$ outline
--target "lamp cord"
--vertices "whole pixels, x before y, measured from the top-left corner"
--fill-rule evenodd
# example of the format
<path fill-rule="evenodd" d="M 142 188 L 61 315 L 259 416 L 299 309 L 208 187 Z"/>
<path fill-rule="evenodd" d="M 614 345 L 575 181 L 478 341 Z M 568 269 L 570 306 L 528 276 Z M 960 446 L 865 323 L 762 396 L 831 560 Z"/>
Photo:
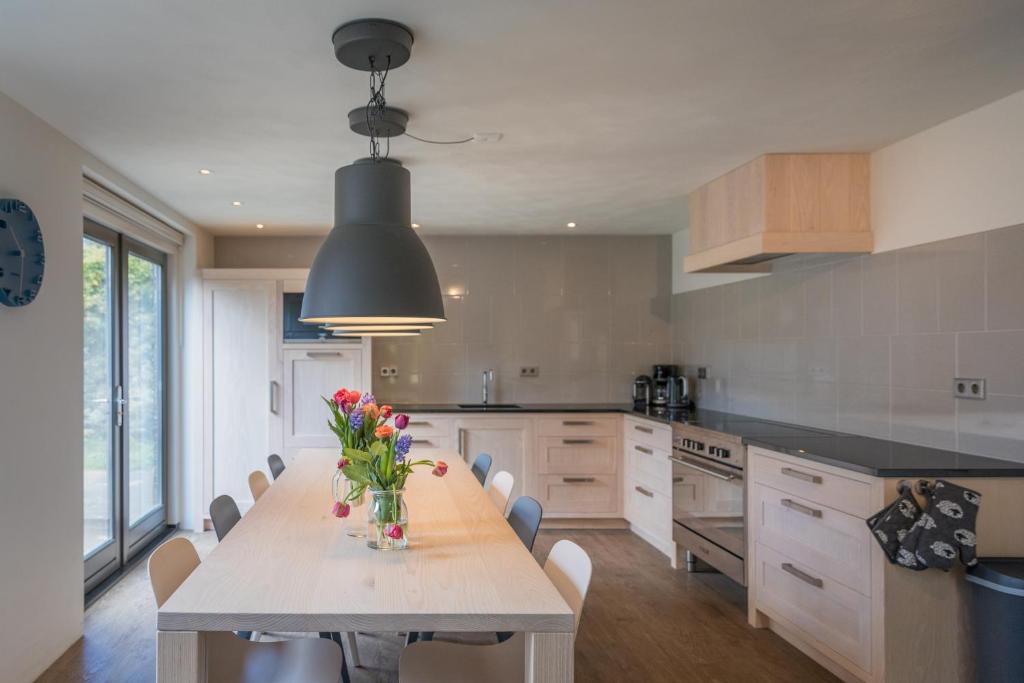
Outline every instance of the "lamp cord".
<path fill-rule="evenodd" d="M 432 140 L 421 138 L 406 132 L 405 131 L 404 135 L 422 143 L 442 145 L 451 145 L 468 143 L 473 141 L 475 137 L 471 137 L 459 140 L 444 141 Z"/>

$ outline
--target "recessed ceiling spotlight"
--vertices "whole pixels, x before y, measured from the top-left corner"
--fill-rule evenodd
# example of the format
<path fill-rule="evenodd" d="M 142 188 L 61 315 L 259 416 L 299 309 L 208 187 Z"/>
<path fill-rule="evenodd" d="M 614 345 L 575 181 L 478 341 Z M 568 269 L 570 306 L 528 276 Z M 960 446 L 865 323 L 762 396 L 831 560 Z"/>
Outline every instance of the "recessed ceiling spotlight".
<path fill-rule="evenodd" d="M 264 228 L 264 224 L 260 223 L 257 223 L 255 227 L 256 227 L 256 229 L 260 230 Z"/>
<path fill-rule="evenodd" d="M 209 175 L 213 172 L 209 169 L 203 168 L 199 170 L 199 174 L 204 175 Z"/>
<path fill-rule="evenodd" d="M 232 202 L 232 205 L 236 207 L 242 206 L 242 202 L 237 200 Z"/>
<path fill-rule="evenodd" d="M 419 229 L 421 227 L 420 224 L 416 223 L 412 223 L 411 226 L 411 227 L 415 229 Z"/>
<path fill-rule="evenodd" d="M 576 223 L 574 222 L 568 222 L 566 225 L 566 227 L 571 229 L 576 227 Z"/>

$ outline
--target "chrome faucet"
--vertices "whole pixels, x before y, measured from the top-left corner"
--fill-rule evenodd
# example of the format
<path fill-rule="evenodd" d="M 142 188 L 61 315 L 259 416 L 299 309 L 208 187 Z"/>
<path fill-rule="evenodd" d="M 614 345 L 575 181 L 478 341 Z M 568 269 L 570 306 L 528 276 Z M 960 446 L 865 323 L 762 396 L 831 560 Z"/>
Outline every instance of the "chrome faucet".
<path fill-rule="evenodd" d="M 483 371 L 482 384 L 482 404 L 486 406 L 489 401 L 489 386 L 490 382 L 493 382 L 493 377 L 494 373 L 493 369 L 488 369 Z"/>

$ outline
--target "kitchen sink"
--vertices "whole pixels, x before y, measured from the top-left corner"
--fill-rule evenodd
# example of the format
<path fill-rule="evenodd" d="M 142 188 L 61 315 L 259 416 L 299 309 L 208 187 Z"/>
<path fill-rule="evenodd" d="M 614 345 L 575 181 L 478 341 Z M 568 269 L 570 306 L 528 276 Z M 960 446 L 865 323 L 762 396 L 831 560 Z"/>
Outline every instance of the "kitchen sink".
<path fill-rule="evenodd" d="M 515 404 L 487 403 L 487 404 L 479 403 L 477 404 L 457 404 L 458 408 L 466 410 L 506 410 L 517 409 L 522 406 Z"/>

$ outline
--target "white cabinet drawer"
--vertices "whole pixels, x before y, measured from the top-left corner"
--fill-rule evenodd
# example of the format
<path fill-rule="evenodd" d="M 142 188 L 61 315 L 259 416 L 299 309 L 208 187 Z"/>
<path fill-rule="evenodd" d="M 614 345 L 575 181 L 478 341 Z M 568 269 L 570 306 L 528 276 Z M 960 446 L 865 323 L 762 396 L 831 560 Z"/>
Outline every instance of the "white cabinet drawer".
<path fill-rule="evenodd" d="M 756 582 L 757 607 L 772 617 L 782 620 L 799 631 L 801 636 L 827 653 L 831 650 L 866 671 L 871 671 L 871 599 L 817 572 L 809 566 L 758 543 L 756 547 L 756 565 L 751 573 L 751 580 Z"/>
<path fill-rule="evenodd" d="M 669 452 L 640 443 L 630 438 L 625 441 L 625 463 L 627 476 L 648 488 L 656 490 L 665 495 L 671 495 L 672 483 L 672 467 Z"/>
<path fill-rule="evenodd" d="M 613 436 L 600 437 L 590 436 L 561 436 L 538 438 L 538 473 L 543 474 L 614 474 L 616 470 L 617 439 Z"/>
<path fill-rule="evenodd" d="M 670 543 L 672 539 L 672 508 L 671 498 L 637 481 L 627 478 L 625 485 L 625 505 L 626 519 L 633 525 L 652 537 L 664 543 Z"/>
<path fill-rule="evenodd" d="M 862 519 L 818 504 L 812 501 L 759 484 L 751 486 L 751 498 L 749 502 L 750 530 L 761 544 L 795 559 L 819 574 L 836 580 L 864 595 L 871 595 L 871 578 L 870 565 L 871 551 L 869 530 Z"/>
<path fill-rule="evenodd" d="M 537 435 L 541 437 L 558 436 L 601 437 L 599 436 L 613 437 L 617 435 L 619 416 L 610 416 L 602 414 L 590 414 L 582 413 L 554 416 L 542 416 L 537 418 Z"/>
<path fill-rule="evenodd" d="M 427 437 L 450 437 L 452 433 L 453 419 L 449 417 L 440 417 L 435 415 L 411 414 L 407 430 L 414 438 Z"/>
<path fill-rule="evenodd" d="M 614 475 L 542 475 L 538 477 L 538 500 L 542 505 L 545 513 L 577 514 L 614 513 L 618 510 L 618 478 Z"/>
<path fill-rule="evenodd" d="M 632 440 L 642 445 L 660 449 L 666 451 L 670 451 L 672 446 L 672 435 L 671 428 L 667 425 L 644 419 L 632 418 L 627 416 L 624 420 L 624 439 Z"/>
<path fill-rule="evenodd" d="M 747 468 L 752 481 L 765 484 L 778 490 L 848 513 L 864 520 L 873 513 L 871 499 L 871 486 L 866 483 L 814 467 L 813 463 L 795 463 L 771 457 L 771 452 L 758 448 L 749 448 Z"/>
<path fill-rule="evenodd" d="M 410 432 L 413 436 L 412 443 L 412 449 L 425 448 L 452 450 L 452 439 L 448 436 L 434 436 L 424 435 L 417 433 L 413 434 Z"/>

